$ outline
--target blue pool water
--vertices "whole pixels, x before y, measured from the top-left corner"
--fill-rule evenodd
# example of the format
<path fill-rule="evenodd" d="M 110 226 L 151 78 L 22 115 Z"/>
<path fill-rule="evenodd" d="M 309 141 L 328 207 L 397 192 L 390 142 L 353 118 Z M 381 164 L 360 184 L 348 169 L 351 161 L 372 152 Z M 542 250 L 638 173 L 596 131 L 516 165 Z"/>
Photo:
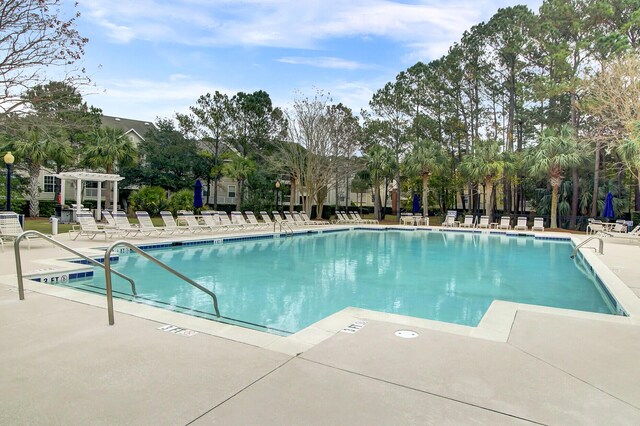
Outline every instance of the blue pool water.
<path fill-rule="evenodd" d="M 501 300 L 613 314 L 614 308 L 593 278 L 582 272 L 570 257 L 573 247 L 569 242 L 536 240 L 532 238 L 482 234 L 361 230 L 287 238 L 258 240 L 155 250 L 150 254 L 217 293 L 223 320 L 282 334 L 293 333 L 348 306 L 467 325 L 477 325 L 493 300 Z M 211 298 L 136 254 L 123 254 L 113 268 L 135 279 L 140 300 L 213 319 Z M 104 289 L 104 274 L 97 270 L 93 279 L 73 281 L 71 285 L 89 290 Z M 131 293 L 127 282 L 114 276 L 114 289 L 122 298 Z"/>

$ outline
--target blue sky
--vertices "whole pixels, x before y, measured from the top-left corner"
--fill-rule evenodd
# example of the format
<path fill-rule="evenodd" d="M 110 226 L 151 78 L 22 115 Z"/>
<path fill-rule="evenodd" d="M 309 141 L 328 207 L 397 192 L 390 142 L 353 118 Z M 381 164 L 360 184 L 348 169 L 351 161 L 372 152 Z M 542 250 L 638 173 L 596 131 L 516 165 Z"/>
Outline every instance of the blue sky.
<path fill-rule="evenodd" d="M 296 96 L 313 94 L 316 88 L 329 92 L 334 102 L 342 102 L 357 112 L 366 106 L 373 93 L 404 70 L 418 61 L 428 62 L 445 54 L 449 46 L 460 39 L 463 32 L 479 22 L 486 21 L 501 7 L 525 3 L 536 12 L 543 0 L 451 0 L 323 0 L 80 0 L 78 8 L 82 14 L 78 23 L 79 32 L 90 39 L 82 64 L 95 85 L 84 90 L 86 102 L 102 109 L 104 114 L 142 120 L 171 117 L 177 112 L 186 112 L 200 95 L 217 90 L 232 95 L 238 92 L 267 91 L 276 105 L 286 108 Z"/>

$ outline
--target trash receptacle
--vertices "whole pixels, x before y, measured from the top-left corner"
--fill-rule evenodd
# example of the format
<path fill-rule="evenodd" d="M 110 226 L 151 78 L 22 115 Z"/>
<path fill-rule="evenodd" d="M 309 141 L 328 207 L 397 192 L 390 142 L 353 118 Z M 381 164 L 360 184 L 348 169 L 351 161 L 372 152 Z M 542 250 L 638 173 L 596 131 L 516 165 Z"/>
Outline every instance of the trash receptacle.
<path fill-rule="evenodd" d="M 51 234 L 53 235 L 57 235 L 58 233 L 58 228 L 59 218 L 54 216 L 51 216 L 49 220 L 51 224 Z"/>

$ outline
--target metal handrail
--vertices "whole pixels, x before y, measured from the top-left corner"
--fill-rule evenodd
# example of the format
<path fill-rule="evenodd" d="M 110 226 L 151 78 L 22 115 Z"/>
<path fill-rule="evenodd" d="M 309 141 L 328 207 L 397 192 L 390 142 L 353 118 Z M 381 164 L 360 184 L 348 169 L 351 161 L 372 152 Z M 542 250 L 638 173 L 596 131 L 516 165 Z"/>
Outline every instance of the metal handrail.
<path fill-rule="evenodd" d="M 86 260 L 92 264 L 105 269 L 105 265 L 95 260 L 46 235 L 34 230 L 29 230 L 21 233 L 16 239 L 14 244 L 14 248 L 16 264 L 16 270 L 18 285 L 19 299 L 24 301 L 24 286 L 23 282 L 21 257 L 19 244 L 23 238 L 29 235 L 36 235 L 48 241 L 53 244 L 66 250 Z M 137 297 L 137 293 L 134 280 L 131 278 L 115 270 L 115 274 L 130 282 L 133 295 Z"/>
<path fill-rule="evenodd" d="M 275 222 L 274 223 L 274 227 L 273 231 L 275 234 L 276 230 L 276 225 L 279 225 L 279 232 L 282 232 L 282 228 L 284 224 L 288 229 L 290 234 L 293 235 L 294 231 L 293 230 L 287 222 L 283 221 L 277 221 Z M 285 229 L 285 234 L 286 236 L 287 232 Z"/>
<path fill-rule="evenodd" d="M 588 238 L 577 245 L 574 249 L 571 258 L 575 258 L 579 249 L 580 248 L 590 241 L 594 239 L 600 240 L 599 241 L 599 246 L 598 250 L 599 254 L 603 254 L 604 241 L 603 241 L 602 237 L 595 235 Z M 596 248 L 590 247 L 591 248 L 595 249 Z"/>
<path fill-rule="evenodd" d="M 116 246 L 123 245 L 127 247 L 171 273 L 175 275 L 188 283 L 206 293 L 212 297 L 215 314 L 219 318 L 220 314 L 216 295 L 213 292 L 199 284 L 150 255 L 134 245 L 126 241 L 120 240 L 111 244 L 107 249 L 105 253 L 105 271 L 106 285 L 107 301 L 109 321 L 109 325 L 114 325 L 114 315 L 112 289 L 110 255 L 112 251 Z"/>

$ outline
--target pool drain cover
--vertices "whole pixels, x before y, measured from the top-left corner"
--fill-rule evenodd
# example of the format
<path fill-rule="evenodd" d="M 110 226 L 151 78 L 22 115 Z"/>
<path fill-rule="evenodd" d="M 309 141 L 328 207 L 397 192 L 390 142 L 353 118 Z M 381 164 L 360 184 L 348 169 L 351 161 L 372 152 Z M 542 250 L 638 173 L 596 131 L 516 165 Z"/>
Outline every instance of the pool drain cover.
<path fill-rule="evenodd" d="M 395 332 L 395 335 L 398 337 L 409 339 L 418 337 L 418 333 L 410 330 L 400 330 Z"/>

